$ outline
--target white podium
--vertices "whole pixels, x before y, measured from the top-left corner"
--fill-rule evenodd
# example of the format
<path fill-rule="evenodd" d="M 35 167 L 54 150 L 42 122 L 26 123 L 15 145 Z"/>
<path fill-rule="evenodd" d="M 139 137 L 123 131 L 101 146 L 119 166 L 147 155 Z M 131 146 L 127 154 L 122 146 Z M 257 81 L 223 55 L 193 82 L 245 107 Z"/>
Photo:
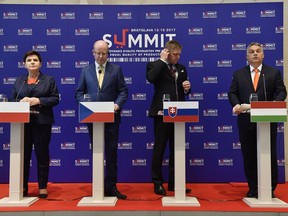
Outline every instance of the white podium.
<path fill-rule="evenodd" d="M 200 205 L 196 197 L 186 197 L 186 166 L 185 162 L 186 158 L 185 139 L 185 122 L 199 122 L 199 107 L 198 102 L 183 101 L 183 102 L 176 101 L 174 102 L 163 102 L 164 113 L 163 120 L 165 122 L 174 122 L 175 140 L 175 197 L 162 197 L 162 206 L 200 206 Z"/>
<path fill-rule="evenodd" d="M 24 150 L 24 123 L 29 121 L 30 118 L 29 103 L 23 102 L 0 102 L 0 122 L 5 123 L 10 123 L 10 164 L 9 187 L 9 197 L 2 198 L 0 201 L 0 206 L 9 206 L 14 207 L 19 206 L 24 207 L 29 206 L 39 199 L 36 197 L 23 197 L 23 174 L 24 166 L 23 168 Z"/>
<path fill-rule="evenodd" d="M 271 173 L 271 161 L 270 138 L 270 122 L 287 122 L 287 115 L 286 102 L 282 101 L 252 101 L 251 104 L 251 122 L 257 122 L 257 158 L 258 180 L 258 198 L 244 198 L 243 201 L 248 205 L 252 207 L 261 207 L 259 208 L 267 207 L 271 208 L 275 207 L 282 208 L 288 208 L 288 204 L 277 198 L 272 198 Z"/>
<path fill-rule="evenodd" d="M 104 122 L 114 122 L 114 102 L 79 102 L 79 123 L 93 123 L 93 150 L 92 157 L 93 163 L 92 167 L 93 171 L 92 178 L 92 197 L 84 197 L 79 201 L 78 206 L 115 206 L 117 201 L 117 197 L 104 197 Z"/>

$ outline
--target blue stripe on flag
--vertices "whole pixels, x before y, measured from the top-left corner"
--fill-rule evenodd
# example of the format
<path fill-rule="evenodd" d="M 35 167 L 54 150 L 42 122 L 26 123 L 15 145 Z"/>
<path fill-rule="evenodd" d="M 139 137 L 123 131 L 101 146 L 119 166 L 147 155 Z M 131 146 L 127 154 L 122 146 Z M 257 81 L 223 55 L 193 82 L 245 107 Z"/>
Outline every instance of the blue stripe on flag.
<path fill-rule="evenodd" d="M 195 116 L 193 115 L 197 115 L 199 114 L 199 110 L 197 109 L 178 109 L 177 112 L 177 116 L 183 116 L 181 115 L 187 116 L 191 115 Z M 168 109 L 164 109 L 164 115 L 169 115 L 168 113 Z"/>
<path fill-rule="evenodd" d="M 80 122 L 85 119 L 92 114 L 93 114 L 93 111 L 88 108 L 82 104 L 80 102 L 79 104 L 79 122 Z"/>

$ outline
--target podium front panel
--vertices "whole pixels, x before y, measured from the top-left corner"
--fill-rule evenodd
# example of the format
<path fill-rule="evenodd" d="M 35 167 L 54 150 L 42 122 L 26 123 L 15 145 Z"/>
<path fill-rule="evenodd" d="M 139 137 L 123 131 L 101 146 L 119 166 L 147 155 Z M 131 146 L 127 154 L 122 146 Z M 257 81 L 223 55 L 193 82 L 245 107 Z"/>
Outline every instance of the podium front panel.
<path fill-rule="evenodd" d="M 287 120 L 287 113 L 286 102 L 284 101 L 252 101 L 251 104 L 251 109 L 250 113 L 251 117 L 251 122 L 286 122 Z"/>
<path fill-rule="evenodd" d="M 114 103 L 112 102 L 80 102 L 79 105 L 79 123 L 107 122 L 114 122 Z"/>
<path fill-rule="evenodd" d="M 197 102 L 183 101 L 176 101 L 170 102 L 172 101 L 166 102 L 167 101 L 163 102 L 163 115 L 164 113 L 163 120 L 165 122 L 199 122 L 199 103 Z"/>
<path fill-rule="evenodd" d="M 25 123 L 29 122 L 30 118 L 30 110 L 29 112 L 30 107 L 28 102 L 0 102 L 0 122 L 5 123 Z"/>

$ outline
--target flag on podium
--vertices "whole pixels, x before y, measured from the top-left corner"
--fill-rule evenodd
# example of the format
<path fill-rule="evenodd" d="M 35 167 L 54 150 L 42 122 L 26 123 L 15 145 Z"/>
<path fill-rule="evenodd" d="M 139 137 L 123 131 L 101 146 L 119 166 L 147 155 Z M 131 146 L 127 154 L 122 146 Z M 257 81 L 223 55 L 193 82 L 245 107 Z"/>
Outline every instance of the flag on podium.
<path fill-rule="evenodd" d="M 29 122 L 30 118 L 30 113 L 29 109 L 30 107 L 28 102 L 1 102 L 0 105 L 0 122 L 5 123 L 24 123 Z"/>
<path fill-rule="evenodd" d="M 112 102 L 80 102 L 79 105 L 79 122 L 82 123 L 105 122 L 114 122 L 114 103 Z"/>
<path fill-rule="evenodd" d="M 254 101 L 256 102 L 251 102 L 251 114 L 250 112 L 251 118 L 251 122 L 286 122 L 287 120 L 287 113 L 286 102 L 282 101 Z"/>
<path fill-rule="evenodd" d="M 198 102 L 182 102 L 176 101 L 178 102 L 164 102 L 163 106 L 164 110 L 163 109 L 164 113 L 163 121 L 166 122 L 199 122 L 199 107 Z"/>

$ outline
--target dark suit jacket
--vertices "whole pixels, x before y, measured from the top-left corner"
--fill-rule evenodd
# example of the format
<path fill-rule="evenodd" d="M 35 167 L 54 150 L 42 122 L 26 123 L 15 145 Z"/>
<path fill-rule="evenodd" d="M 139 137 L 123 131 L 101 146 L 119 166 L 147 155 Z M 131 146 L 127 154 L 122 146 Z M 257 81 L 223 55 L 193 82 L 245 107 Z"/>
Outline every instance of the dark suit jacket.
<path fill-rule="evenodd" d="M 263 64 L 261 73 L 256 92 L 258 96 L 258 101 L 265 101 L 265 90 L 266 92 L 266 101 L 284 101 L 287 95 L 286 88 L 283 81 L 280 71 L 267 65 Z M 250 69 L 248 65 L 236 71 L 233 75 L 232 81 L 228 95 L 230 104 L 231 104 L 233 108 L 236 104 L 241 104 L 245 103 L 249 104 L 249 96 L 251 93 L 255 93 L 252 82 Z M 250 115 L 244 113 L 238 115 L 238 127 L 241 129 L 250 129 L 253 127 L 253 123 L 250 123 Z M 265 78 L 265 83 L 264 80 L 264 76 Z M 265 89 L 264 84 L 266 87 Z"/>
<path fill-rule="evenodd" d="M 28 74 L 22 76 L 17 78 L 14 84 L 10 100 L 13 101 L 18 101 L 25 97 L 35 97 L 39 98 L 41 105 L 31 106 L 31 110 L 39 112 L 36 114 L 30 114 L 30 124 L 54 124 L 53 106 L 56 106 L 59 102 L 59 94 L 54 77 L 46 75 L 40 72 L 38 80 L 39 80 L 38 84 L 34 85 L 28 85 L 27 80 Z"/>
<path fill-rule="evenodd" d="M 190 89 L 188 92 L 184 92 L 182 84 L 187 78 L 187 71 L 185 66 L 180 64 L 175 65 L 177 69 L 178 75 L 177 81 L 174 80 L 170 72 L 166 63 L 159 59 L 159 60 L 152 62 L 148 62 L 146 70 L 146 78 L 149 82 L 154 84 L 154 94 L 150 108 L 149 112 L 149 116 L 152 117 L 157 116 L 158 112 L 159 111 L 163 110 L 163 102 L 162 100 L 163 94 L 170 94 L 170 101 L 185 101 L 185 95 L 190 94 Z M 176 93 L 178 91 L 178 100 Z M 177 87 L 176 86 L 177 82 Z"/>
<path fill-rule="evenodd" d="M 107 62 L 106 65 L 104 77 L 101 90 L 99 87 L 98 80 L 96 74 L 96 70 L 95 63 L 91 64 L 82 70 L 79 80 L 78 85 L 75 96 L 78 102 L 84 101 L 83 96 L 85 94 L 90 94 L 92 101 L 112 101 L 116 104 L 118 104 L 121 109 L 126 101 L 128 96 L 128 92 L 122 71 L 120 66 Z M 119 118 L 120 115 L 120 111 L 116 113 Z"/>

